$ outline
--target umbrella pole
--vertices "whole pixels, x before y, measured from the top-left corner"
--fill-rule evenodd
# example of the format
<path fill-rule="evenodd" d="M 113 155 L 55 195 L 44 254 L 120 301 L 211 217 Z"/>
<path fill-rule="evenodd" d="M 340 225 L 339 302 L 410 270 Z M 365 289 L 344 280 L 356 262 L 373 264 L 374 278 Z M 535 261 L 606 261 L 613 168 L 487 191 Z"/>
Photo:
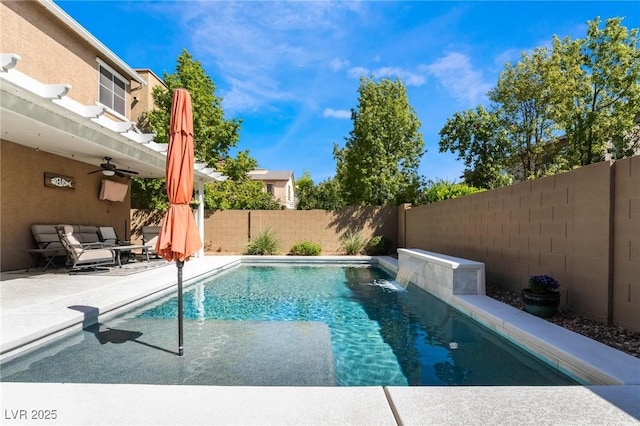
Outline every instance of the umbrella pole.
<path fill-rule="evenodd" d="M 182 276 L 184 261 L 177 260 L 178 276 L 178 347 L 178 355 L 182 357 L 184 353 L 183 344 L 183 307 Z"/>

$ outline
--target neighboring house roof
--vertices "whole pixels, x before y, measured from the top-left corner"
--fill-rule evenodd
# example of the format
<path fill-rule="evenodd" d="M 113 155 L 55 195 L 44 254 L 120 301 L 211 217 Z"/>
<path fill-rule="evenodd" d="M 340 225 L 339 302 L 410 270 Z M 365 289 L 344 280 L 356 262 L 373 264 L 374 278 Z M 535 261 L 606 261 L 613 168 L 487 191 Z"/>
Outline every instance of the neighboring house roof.
<path fill-rule="evenodd" d="M 265 180 L 274 181 L 287 181 L 293 177 L 293 171 L 274 171 L 263 169 L 256 169 L 258 170 L 253 170 L 248 173 L 249 177 L 254 180 L 260 180 L 267 181 Z"/>

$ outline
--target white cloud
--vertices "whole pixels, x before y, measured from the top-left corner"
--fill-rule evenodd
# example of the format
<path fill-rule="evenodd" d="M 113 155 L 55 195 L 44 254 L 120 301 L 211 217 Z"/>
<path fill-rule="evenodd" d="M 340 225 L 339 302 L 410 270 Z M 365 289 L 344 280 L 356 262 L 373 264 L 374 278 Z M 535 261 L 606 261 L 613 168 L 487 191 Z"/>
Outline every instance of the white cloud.
<path fill-rule="evenodd" d="M 519 61 L 521 57 L 521 53 L 526 50 L 514 49 L 509 49 L 502 52 L 495 57 L 494 63 L 498 66 L 503 67 L 507 63 L 514 63 Z"/>
<path fill-rule="evenodd" d="M 422 86 L 426 81 L 423 70 L 420 72 L 416 72 L 396 67 L 383 67 L 373 70 L 363 67 L 354 67 L 347 70 L 347 75 L 352 78 L 359 78 L 363 76 L 367 77 L 372 75 L 376 78 L 388 77 L 389 78 L 398 78 L 407 86 Z"/>
<path fill-rule="evenodd" d="M 309 95 L 309 84 L 296 85 L 291 82 L 309 75 L 304 73 L 317 69 L 319 64 L 329 64 L 330 67 L 344 69 L 349 66 L 349 62 L 339 58 L 333 48 L 338 44 L 337 37 L 342 33 L 346 20 L 366 7 L 362 4 L 355 8 L 346 2 L 238 2 L 203 1 L 189 3 L 189 7 L 182 11 L 182 23 L 188 30 L 194 49 L 194 57 L 200 59 L 210 74 L 212 66 L 222 80 L 231 86 L 225 93 L 225 107 L 234 107 L 231 112 L 257 108 L 282 99 L 301 99 Z M 335 58 L 332 62 L 327 52 L 333 52 Z M 252 81 L 250 85 L 238 83 Z"/>
<path fill-rule="evenodd" d="M 361 67 L 352 67 L 354 68 L 350 68 L 347 72 L 347 75 L 352 78 L 359 78 L 363 76 L 367 76 L 371 73 L 370 72 L 367 68 Z"/>
<path fill-rule="evenodd" d="M 474 69 L 468 56 L 460 53 L 454 52 L 446 55 L 438 59 L 433 63 L 424 66 L 424 70 L 430 75 L 436 78 L 445 89 L 449 91 L 454 98 L 472 104 L 478 103 L 491 88 L 491 84 L 483 81 L 483 77 L 482 72 Z"/>
<path fill-rule="evenodd" d="M 395 67 L 384 67 L 372 72 L 377 77 L 396 77 L 400 79 L 405 85 L 410 86 L 422 86 L 425 82 L 425 78 L 423 75 L 410 71 Z"/>
<path fill-rule="evenodd" d="M 350 65 L 349 61 L 345 59 L 343 60 L 337 57 L 332 60 L 329 64 L 330 69 L 334 71 L 339 71 L 346 68 Z"/>
<path fill-rule="evenodd" d="M 323 113 L 323 117 L 326 118 L 346 119 L 350 119 L 351 117 L 351 111 L 349 110 L 335 110 L 330 108 L 326 108 Z"/>

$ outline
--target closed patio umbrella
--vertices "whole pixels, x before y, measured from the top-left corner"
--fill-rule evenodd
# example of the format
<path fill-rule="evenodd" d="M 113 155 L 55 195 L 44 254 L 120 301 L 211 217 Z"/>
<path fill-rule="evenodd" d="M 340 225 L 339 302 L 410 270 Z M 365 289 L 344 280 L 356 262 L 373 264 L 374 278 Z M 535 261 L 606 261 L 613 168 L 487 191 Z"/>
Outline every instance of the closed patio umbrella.
<path fill-rule="evenodd" d="M 179 342 L 178 355 L 183 356 L 183 334 L 182 269 L 186 260 L 201 248 L 202 244 L 189 203 L 192 197 L 193 187 L 194 149 L 193 120 L 190 93 L 184 89 L 175 89 L 173 96 L 169 134 L 169 144 L 166 163 L 166 189 L 169 201 L 169 208 L 164 217 L 155 249 L 158 254 L 169 261 L 176 261 L 178 276 L 178 314 Z"/>

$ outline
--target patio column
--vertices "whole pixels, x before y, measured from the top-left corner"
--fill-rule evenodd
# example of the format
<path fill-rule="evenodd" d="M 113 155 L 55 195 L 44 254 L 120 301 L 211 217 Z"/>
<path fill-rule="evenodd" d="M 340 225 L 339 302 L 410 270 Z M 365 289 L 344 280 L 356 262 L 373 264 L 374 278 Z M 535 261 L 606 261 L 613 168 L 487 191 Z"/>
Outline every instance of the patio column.
<path fill-rule="evenodd" d="M 204 257 L 204 183 L 201 179 L 196 182 L 196 198 L 198 202 L 198 207 L 195 213 L 195 219 L 196 225 L 198 229 L 200 238 L 203 243 L 203 247 L 195 255 L 195 257 Z"/>

